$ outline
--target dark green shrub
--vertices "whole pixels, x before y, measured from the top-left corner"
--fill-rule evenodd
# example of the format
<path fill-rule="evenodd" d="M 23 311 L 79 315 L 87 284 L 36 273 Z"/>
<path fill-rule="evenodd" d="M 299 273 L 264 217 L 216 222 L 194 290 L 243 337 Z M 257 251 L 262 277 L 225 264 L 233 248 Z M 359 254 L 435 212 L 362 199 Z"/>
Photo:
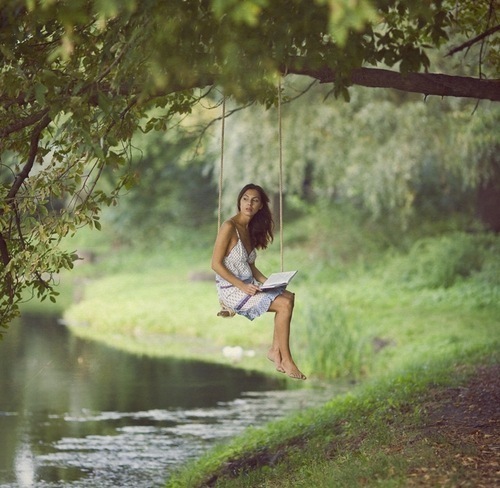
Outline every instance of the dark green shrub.
<path fill-rule="evenodd" d="M 456 233 L 435 238 L 428 238 L 417 241 L 413 246 L 407 256 L 400 261 L 399 278 L 413 287 L 438 288 L 448 288 L 454 285 L 457 281 L 465 279 L 482 270 L 487 259 L 493 251 L 494 247 L 498 247 L 496 236 L 488 234 L 470 234 Z"/>

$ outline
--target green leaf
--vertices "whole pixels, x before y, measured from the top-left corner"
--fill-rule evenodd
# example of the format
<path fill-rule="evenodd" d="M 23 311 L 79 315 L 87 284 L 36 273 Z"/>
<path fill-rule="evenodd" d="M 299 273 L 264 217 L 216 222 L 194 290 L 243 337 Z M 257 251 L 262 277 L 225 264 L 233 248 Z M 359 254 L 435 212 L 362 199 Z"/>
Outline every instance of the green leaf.
<path fill-rule="evenodd" d="M 44 106 L 45 104 L 45 96 L 48 91 L 47 87 L 43 84 L 39 82 L 35 84 L 35 97 L 37 101 L 40 106 Z"/>
<path fill-rule="evenodd" d="M 109 114 L 112 110 L 112 104 L 111 102 L 106 95 L 100 92 L 99 92 L 97 97 L 98 99 L 98 104 L 101 109 L 107 114 Z"/>

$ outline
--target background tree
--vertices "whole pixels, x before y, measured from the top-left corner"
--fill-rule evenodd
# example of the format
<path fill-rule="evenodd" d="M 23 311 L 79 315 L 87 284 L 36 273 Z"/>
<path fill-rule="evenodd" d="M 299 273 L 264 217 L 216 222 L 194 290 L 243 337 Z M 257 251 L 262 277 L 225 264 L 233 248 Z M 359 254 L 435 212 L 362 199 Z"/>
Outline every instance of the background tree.
<path fill-rule="evenodd" d="M 498 140 L 496 127 L 500 121 L 500 107 L 486 101 L 477 107 L 474 103 L 449 99 L 424 99 L 414 96 L 399 96 L 352 88 L 350 104 L 328 101 L 328 86 L 311 86 L 303 80 L 288 77 L 285 92 L 289 95 L 308 92 L 283 107 L 283 137 L 285 169 L 285 192 L 308 202 L 325 199 L 348 203 L 359 208 L 371 219 L 391 221 L 404 229 L 417 213 L 439 218 L 461 212 L 470 218 L 480 206 L 476 201 L 476 191 L 487 182 L 496 183 L 494 168 L 498 165 Z M 234 194 L 247 180 L 256 178 L 268 188 L 278 188 L 278 111 L 253 106 L 246 110 L 234 113 L 226 123 L 224 205 L 227 213 L 234 210 Z M 220 138 L 214 138 L 214 150 L 220 146 Z M 217 167 L 219 154 L 212 163 Z"/>
<path fill-rule="evenodd" d="M 241 101 L 255 100 L 270 105 L 276 100 L 276 77 L 281 73 L 302 73 L 333 84 L 334 93 L 346 95 L 349 84 L 392 87 L 429 94 L 499 99 L 498 82 L 487 80 L 498 75 L 498 43 L 491 37 L 498 29 L 495 2 L 467 0 L 462 2 L 397 0 L 319 0 L 311 1 L 287 0 L 173 0 L 169 2 L 122 0 L 57 1 L 5 0 L 0 8 L 0 159 L 2 182 L 0 189 L 0 232 L 1 282 L 0 324 L 4 327 L 17 312 L 23 289 L 32 289 L 40 298 L 55 296 L 50 276 L 61 268 L 70 267 L 75 256 L 58 250 L 59 240 L 84 225 L 99 226 L 100 207 L 114 203 L 121 189 L 133 183 L 130 161 L 130 141 L 139 127 L 143 130 L 164 129 L 174 115 L 189 112 L 201 99 L 195 88 L 220 85 L 225 93 Z M 465 34 L 467 49 L 480 45 L 480 74 L 475 78 L 449 77 L 417 72 L 430 67 L 426 50 L 439 46 L 453 29 Z M 114 183 L 107 192 L 97 185 L 105 171 L 114 175 Z M 402 73 L 365 68 L 380 64 L 399 67 Z M 64 200 L 64 206 L 52 204 Z"/>
<path fill-rule="evenodd" d="M 141 242 L 145 245 L 155 246 L 161 240 L 168 239 L 175 226 L 194 229 L 214 219 L 213 210 L 216 206 L 217 194 L 217 187 L 213 177 L 213 169 L 206 160 L 206 153 L 202 151 L 196 157 L 196 150 L 200 143 L 198 131 L 180 126 L 166 132 L 151 131 L 145 134 L 139 132 L 133 139 L 133 150 L 131 156 L 131 165 L 137 175 L 137 181 L 120 202 L 120 206 L 107 213 L 110 217 L 116 237 L 123 243 Z"/>

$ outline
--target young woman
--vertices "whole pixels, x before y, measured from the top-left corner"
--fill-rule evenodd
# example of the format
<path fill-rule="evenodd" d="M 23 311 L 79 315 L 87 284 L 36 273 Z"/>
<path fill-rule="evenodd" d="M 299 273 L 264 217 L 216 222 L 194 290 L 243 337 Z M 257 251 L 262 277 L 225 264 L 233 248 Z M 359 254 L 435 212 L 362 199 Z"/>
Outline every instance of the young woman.
<path fill-rule="evenodd" d="M 265 249 L 273 239 L 273 220 L 269 205 L 269 198 L 260 186 L 248 183 L 240 192 L 237 202 L 238 213 L 222 224 L 215 242 L 212 259 L 212 268 L 216 274 L 216 283 L 220 301 L 226 307 L 251 320 L 268 311 L 275 313 L 273 343 L 266 356 L 275 364 L 277 371 L 282 372 L 295 379 L 306 379 L 295 364 L 290 351 L 289 342 L 290 328 L 294 305 L 294 295 L 283 287 L 264 291 L 260 291 L 260 285 L 267 279 L 255 265 L 256 249 Z"/>

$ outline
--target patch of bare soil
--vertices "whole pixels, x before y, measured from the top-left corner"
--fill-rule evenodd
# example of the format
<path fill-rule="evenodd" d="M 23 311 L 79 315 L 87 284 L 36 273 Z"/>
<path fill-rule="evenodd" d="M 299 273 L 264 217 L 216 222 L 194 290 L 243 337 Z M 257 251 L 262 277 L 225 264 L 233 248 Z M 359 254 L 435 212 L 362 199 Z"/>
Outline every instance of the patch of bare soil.
<path fill-rule="evenodd" d="M 410 475 L 408 486 L 422 486 L 490 488 L 500 487 L 500 365 L 479 368 L 466 386 L 458 388 L 451 388 L 437 391 L 425 405 L 427 421 L 422 434 L 430 442 L 435 458 L 435 463 L 431 466 L 423 466 L 414 470 Z"/>

